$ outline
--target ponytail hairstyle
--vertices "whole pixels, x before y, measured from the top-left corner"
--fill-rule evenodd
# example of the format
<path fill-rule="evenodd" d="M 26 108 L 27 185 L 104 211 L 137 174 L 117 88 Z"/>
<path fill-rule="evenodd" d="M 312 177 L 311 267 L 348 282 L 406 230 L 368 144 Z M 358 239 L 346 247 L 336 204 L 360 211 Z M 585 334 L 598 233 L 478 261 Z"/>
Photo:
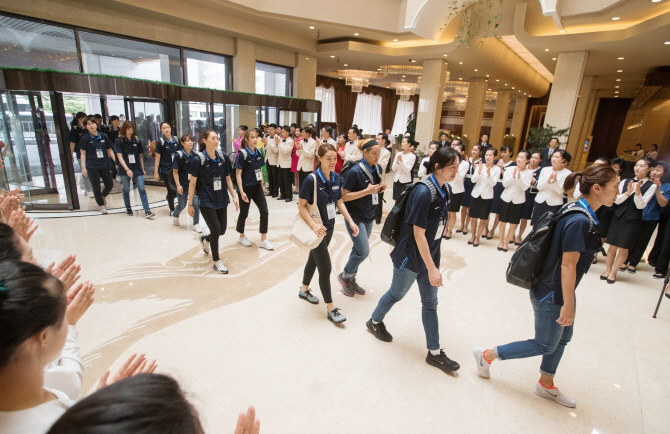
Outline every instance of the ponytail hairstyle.
<path fill-rule="evenodd" d="M 574 188 L 577 182 L 579 182 L 579 191 L 584 195 L 588 195 L 594 185 L 604 186 L 614 178 L 618 179 L 616 171 L 612 167 L 604 165 L 590 165 L 583 171 L 570 173 L 567 177 L 564 184 L 564 191 L 566 192 Z"/>
<path fill-rule="evenodd" d="M 198 148 L 200 152 L 204 152 L 206 148 L 206 143 L 205 145 L 204 140 L 208 138 L 210 134 L 214 133 L 218 133 L 214 130 L 210 129 L 206 129 L 199 138 L 198 141 Z"/>
<path fill-rule="evenodd" d="M 21 243 L 18 234 L 8 225 L 0 222 L 0 263 L 7 261 L 21 261 L 22 253 Z M 0 297 L 0 304 L 2 303 Z"/>
<path fill-rule="evenodd" d="M 101 389 L 79 401 L 62 415 L 49 430 L 47 434 L 131 433 L 154 434 L 205 434 L 197 412 L 185 396 L 178 383 L 171 377 L 160 374 L 139 374 L 119 381 Z"/>
<path fill-rule="evenodd" d="M 498 150 L 496 148 L 492 147 L 487 147 L 485 154 L 489 152 L 492 152 L 494 157 L 496 157 L 498 153 Z M 481 151 L 481 146 L 480 148 L 480 153 Z"/>
<path fill-rule="evenodd" d="M 363 129 L 361 128 L 359 128 L 357 133 L 358 135 L 358 141 L 363 140 L 364 136 L 363 135 Z"/>
<path fill-rule="evenodd" d="M 473 145 L 473 149 L 477 148 L 479 151 L 479 158 L 482 158 L 482 148 L 481 144 L 477 143 L 478 144 Z"/>
<path fill-rule="evenodd" d="M 335 147 L 332 145 L 327 143 L 323 143 L 318 149 L 318 150 L 317 154 L 318 158 L 315 165 L 315 169 L 313 170 L 318 170 L 316 169 L 320 168 L 321 163 L 320 158 L 321 158 L 326 155 L 329 151 L 337 152 Z"/>
<path fill-rule="evenodd" d="M 18 347 L 24 342 L 48 327 L 59 327 L 65 319 L 67 303 L 65 289 L 61 281 L 38 266 L 24 262 L 6 261 L 0 264 L 1 283 L 0 288 L 0 341 L 0 369 L 7 366 Z"/>
<path fill-rule="evenodd" d="M 465 145 L 462 143 L 458 143 L 454 145 L 452 145 L 452 148 L 457 149 L 459 149 L 461 154 L 464 154 L 465 152 Z"/>
<path fill-rule="evenodd" d="M 241 125 L 237 128 L 245 132 L 249 129 L 248 128 L 246 125 Z"/>
<path fill-rule="evenodd" d="M 242 137 L 242 139 L 240 143 L 240 149 L 246 149 L 248 146 L 251 135 L 254 130 L 252 130 L 246 129 Z"/>
<path fill-rule="evenodd" d="M 509 158 L 510 157 L 511 159 L 514 155 L 514 152 L 511 146 L 509 145 L 503 145 L 500 151 L 501 153 L 506 150 L 510 152 Z"/>
<path fill-rule="evenodd" d="M 430 158 L 429 161 L 424 162 L 423 164 L 427 171 L 427 175 L 433 173 L 435 170 L 442 169 L 447 166 L 459 161 L 459 154 L 453 148 L 449 147 L 441 147 L 436 150 Z M 438 167 L 436 169 L 436 164 Z"/>
<path fill-rule="evenodd" d="M 383 140 L 385 141 L 385 146 L 389 145 L 391 143 L 389 139 L 389 136 L 385 133 L 380 133 L 377 135 L 381 135 Z"/>

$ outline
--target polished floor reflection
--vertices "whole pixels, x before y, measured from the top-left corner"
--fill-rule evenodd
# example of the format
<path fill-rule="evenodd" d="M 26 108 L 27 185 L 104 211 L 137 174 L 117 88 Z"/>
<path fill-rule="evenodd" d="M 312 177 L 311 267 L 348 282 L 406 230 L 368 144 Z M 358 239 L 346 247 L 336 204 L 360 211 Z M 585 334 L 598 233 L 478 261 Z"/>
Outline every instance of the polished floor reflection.
<path fill-rule="evenodd" d="M 177 377 L 200 411 L 208 433 L 232 431 L 238 412 L 253 403 L 265 433 L 405 433 L 428 432 L 470 433 L 478 431 L 510 433 L 662 433 L 670 426 L 667 359 L 669 355 L 670 300 L 665 299 L 656 320 L 651 317 L 663 282 L 651 279 L 651 268 L 641 263 L 637 275 L 621 274 L 615 285 L 608 285 L 597 278 L 604 269 L 603 259 L 588 272 L 577 291 L 578 306 L 574 337 L 566 351 L 555 383 L 578 404 L 571 410 L 533 395 L 540 359 L 494 362 L 489 381 L 477 376 L 471 347 L 490 346 L 533 336 L 533 317 L 527 291 L 505 284 L 504 272 L 512 252 L 496 251 L 497 240 L 483 241 L 477 250 L 467 245 L 468 238 L 458 234 L 442 244 L 441 270 L 447 278 L 439 293 L 441 346 L 462 368 L 452 377 L 426 364 L 419 292 L 414 288 L 388 315 L 386 323 L 395 340 L 384 344 L 369 334 L 364 326 L 382 294 L 389 288 L 392 271 L 388 245 L 379 240 L 380 226 L 375 226 L 371 239 L 371 257 L 362 264 L 357 281 L 369 292 L 364 296 L 344 297 L 335 278 L 346 262 L 351 244 L 339 215 L 331 247 L 334 299 L 348 319 L 340 328 L 327 321 L 324 302 L 314 306 L 296 297 L 307 253 L 289 242 L 288 234 L 297 204 L 270 200 L 269 238 L 276 248 L 272 253 L 258 248 L 258 213 L 253 205 L 246 230 L 253 247 L 246 248 L 237 243 L 236 212 L 229 207 L 228 233 L 221 238 L 221 257 L 231 274 L 223 276 L 214 273 L 184 212 L 180 227 L 173 226 L 166 207 L 158 208 L 155 221 L 120 214 L 66 219 L 40 219 L 40 228 L 31 243 L 40 262 L 45 264 L 73 251 L 83 267 L 83 278 L 97 282 L 95 303 L 77 326 L 86 367 L 85 388 L 90 389 L 103 371 L 137 350 L 159 359 L 159 371 Z M 316 276 L 311 285 L 320 297 Z"/>

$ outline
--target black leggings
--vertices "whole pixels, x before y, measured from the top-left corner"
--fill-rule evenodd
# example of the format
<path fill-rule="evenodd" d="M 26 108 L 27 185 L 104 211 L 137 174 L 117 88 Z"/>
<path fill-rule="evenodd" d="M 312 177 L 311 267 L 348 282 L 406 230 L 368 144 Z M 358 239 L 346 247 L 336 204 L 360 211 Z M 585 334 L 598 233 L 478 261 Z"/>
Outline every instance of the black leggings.
<path fill-rule="evenodd" d="M 378 195 L 378 205 L 376 206 L 375 215 L 375 219 L 377 224 L 380 224 L 381 222 L 383 210 L 383 204 L 384 192 L 380 192 Z"/>
<path fill-rule="evenodd" d="M 330 242 L 334 231 L 329 231 L 318 246 L 310 251 L 307 263 L 304 269 L 303 281 L 303 285 L 309 286 L 316 269 L 318 267 L 319 275 L 319 286 L 325 303 L 332 303 L 331 287 L 330 282 L 330 276 L 332 268 L 328 248 Z"/>
<path fill-rule="evenodd" d="M 102 169 L 95 169 L 91 168 L 87 169 L 89 180 L 90 180 L 95 199 L 98 206 L 104 206 L 104 198 L 108 195 L 111 190 L 113 186 L 112 176 L 110 171 L 108 168 Z M 104 184 L 104 188 L 101 193 L 100 181 L 101 177 Z"/>
<path fill-rule="evenodd" d="M 293 173 L 290 168 L 279 168 L 279 173 L 281 192 L 281 197 L 285 199 L 292 199 L 292 189 Z"/>
<path fill-rule="evenodd" d="M 166 198 L 169 208 L 171 212 L 174 211 L 174 200 L 176 196 L 176 191 L 171 188 L 170 188 L 168 179 L 173 175 L 171 174 L 165 174 L 161 173 L 159 174 L 167 190 L 167 194 Z"/>
<path fill-rule="evenodd" d="M 210 234 L 206 235 L 206 240 L 210 242 L 210 246 L 213 262 L 219 261 L 219 236 L 224 235 L 227 227 L 227 207 L 217 209 L 204 207 L 200 206 L 200 212 L 210 230 Z"/>
<path fill-rule="evenodd" d="M 249 202 L 243 201 L 238 189 L 238 198 L 240 209 L 236 229 L 238 233 L 245 233 L 245 222 L 249 212 L 249 208 L 252 200 L 255 203 L 259 210 L 260 214 L 260 234 L 267 234 L 268 224 L 268 208 L 263 189 L 262 184 L 258 184 L 253 186 L 244 187 L 244 192 L 249 200 Z"/>

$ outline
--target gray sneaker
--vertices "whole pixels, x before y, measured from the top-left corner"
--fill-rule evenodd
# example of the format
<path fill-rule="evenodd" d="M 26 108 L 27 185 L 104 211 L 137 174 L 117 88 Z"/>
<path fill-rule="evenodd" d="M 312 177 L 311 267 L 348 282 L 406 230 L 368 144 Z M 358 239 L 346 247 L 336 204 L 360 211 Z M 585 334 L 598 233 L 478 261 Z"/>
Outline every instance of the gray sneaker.
<path fill-rule="evenodd" d="M 554 386 L 550 389 L 546 388 L 538 382 L 535 387 L 534 393 L 541 397 L 553 400 L 561 405 L 571 408 L 576 408 L 576 402 L 570 398 L 560 392 L 560 390 Z"/>
<path fill-rule="evenodd" d="M 309 289 L 303 293 L 302 290 L 299 290 L 299 298 L 303 299 L 311 303 L 312 304 L 317 304 L 319 303 L 319 299 L 315 296 L 312 294 L 311 289 Z"/>
<path fill-rule="evenodd" d="M 327 318 L 336 324 L 342 323 L 342 322 L 346 321 L 346 317 L 342 314 L 341 313 L 339 308 L 335 308 L 331 311 L 327 311 Z"/>
<path fill-rule="evenodd" d="M 340 273 L 337 277 L 339 282 L 342 286 L 344 295 L 349 297 L 353 297 L 356 294 L 354 288 L 353 289 L 352 279 L 347 279 L 343 278 L 343 273 Z"/>
<path fill-rule="evenodd" d="M 352 288 L 356 295 L 365 295 L 366 291 L 361 287 L 357 284 L 355 277 L 352 277 L 350 280 Z"/>

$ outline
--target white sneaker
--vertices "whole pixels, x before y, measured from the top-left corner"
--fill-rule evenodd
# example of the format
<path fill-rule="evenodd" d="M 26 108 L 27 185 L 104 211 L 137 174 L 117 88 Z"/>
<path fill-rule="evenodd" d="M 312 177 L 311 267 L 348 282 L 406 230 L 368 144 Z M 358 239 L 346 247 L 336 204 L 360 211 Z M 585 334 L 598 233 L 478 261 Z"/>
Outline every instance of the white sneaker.
<path fill-rule="evenodd" d="M 94 198 L 94 193 L 92 191 L 88 191 L 90 192 L 86 192 L 88 193 L 88 197 L 90 198 Z"/>
<path fill-rule="evenodd" d="M 195 224 L 194 226 L 193 224 L 192 230 L 197 233 L 202 233 L 202 229 L 200 228 L 199 224 Z"/>
<path fill-rule="evenodd" d="M 473 352 L 477 365 L 477 369 L 480 376 L 484 378 L 490 378 L 490 374 L 489 370 L 491 362 L 489 362 L 485 359 L 483 355 L 486 350 L 485 348 L 478 347 L 474 347 Z"/>
<path fill-rule="evenodd" d="M 551 399 L 563 406 L 572 408 L 576 407 L 576 402 L 570 398 L 560 392 L 560 391 L 555 385 L 550 389 L 545 388 L 539 381 L 536 384 L 534 392 L 537 395 L 544 398 Z"/>
<path fill-rule="evenodd" d="M 103 204 L 103 206 L 100 206 L 100 210 L 102 215 L 107 215 L 108 213 L 106 208 Z"/>
<path fill-rule="evenodd" d="M 213 269 L 217 271 L 218 273 L 223 274 L 228 274 L 228 270 L 223 264 L 221 260 L 218 261 L 213 264 Z"/>
<path fill-rule="evenodd" d="M 259 247 L 268 250 L 273 250 L 274 248 L 274 247 L 267 239 L 260 242 Z"/>
<path fill-rule="evenodd" d="M 243 245 L 245 247 L 249 247 L 252 245 L 251 243 L 246 236 L 238 239 L 239 244 Z"/>
<path fill-rule="evenodd" d="M 179 221 L 179 217 L 177 217 L 173 216 L 173 223 L 175 226 L 179 226 L 180 222 Z"/>
<path fill-rule="evenodd" d="M 210 244 L 205 235 L 201 235 L 199 238 L 202 245 L 203 252 L 207 255 L 210 253 L 210 247 L 209 249 Z"/>

